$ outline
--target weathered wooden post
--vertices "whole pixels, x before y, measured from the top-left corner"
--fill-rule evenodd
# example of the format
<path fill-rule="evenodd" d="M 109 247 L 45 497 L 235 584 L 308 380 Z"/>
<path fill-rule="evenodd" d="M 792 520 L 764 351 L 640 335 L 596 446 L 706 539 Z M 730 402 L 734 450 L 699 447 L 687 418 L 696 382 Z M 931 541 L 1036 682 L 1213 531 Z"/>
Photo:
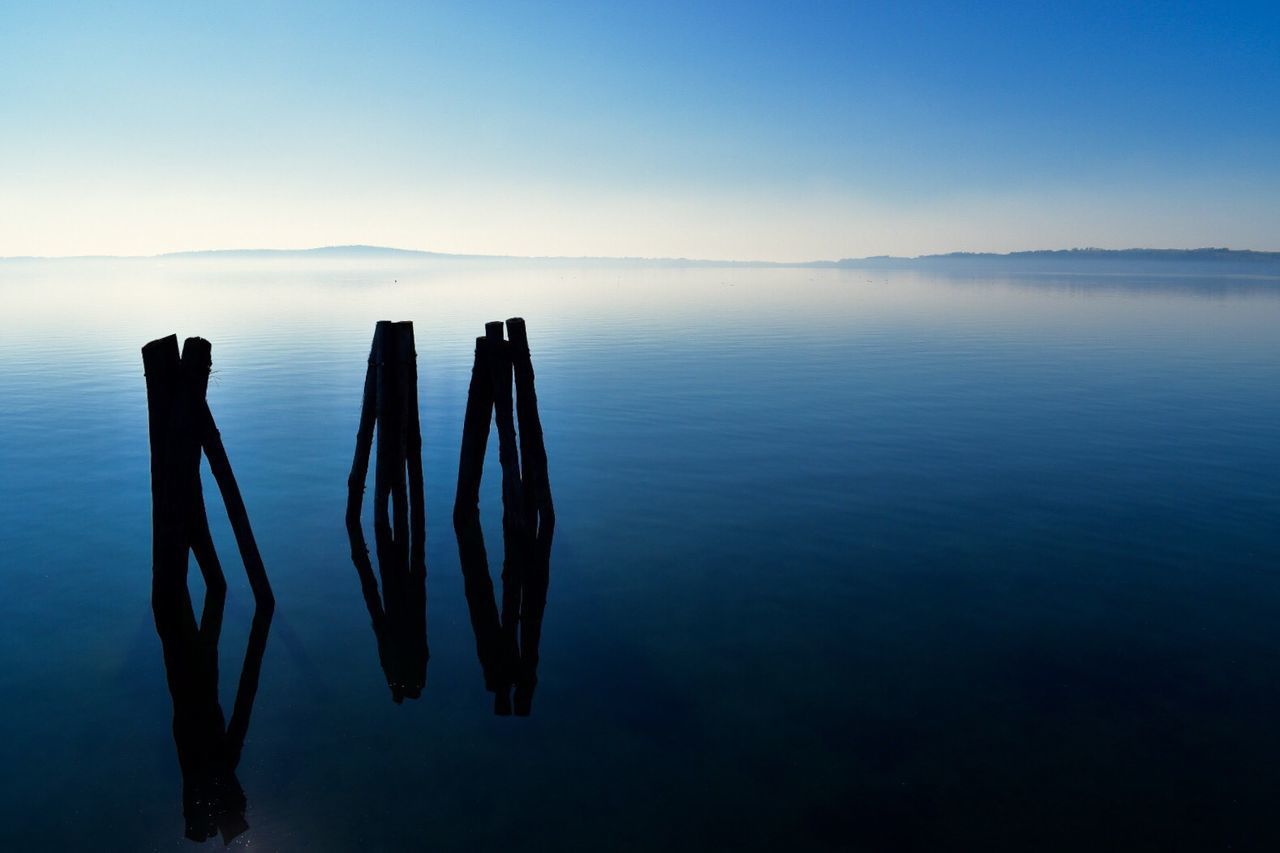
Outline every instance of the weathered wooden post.
<path fill-rule="evenodd" d="M 516 409 L 519 422 L 521 469 L 525 503 L 524 510 L 527 525 L 553 523 L 554 515 L 548 476 L 548 464 L 534 383 L 534 374 L 525 323 L 522 318 L 511 318 L 506 321 L 516 392 Z"/>
<path fill-rule="evenodd" d="M 502 630 L 479 519 L 479 494 L 494 405 L 493 385 L 489 365 L 489 338 L 476 337 L 474 359 L 464 417 L 453 518 L 464 582 L 464 589 L 486 688 L 497 695 L 503 685 L 505 676 Z"/>
<path fill-rule="evenodd" d="M 348 481 L 347 521 L 349 526 L 352 522 L 359 523 L 359 514 L 364 494 L 376 420 L 376 409 L 378 366 L 382 350 L 382 338 L 390 321 L 382 321 L 376 325 L 367 366 L 352 469 Z"/>
<path fill-rule="evenodd" d="M 503 325 L 499 320 L 485 324 L 488 349 L 488 362 L 492 385 L 495 418 L 499 439 L 499 458 L 502 474 L 502 488 L 504 529 L 518 530 L 523 521 L 521 473 L 512 399 L 513 380 L 510 346 L 503 336 Z"/>
<path fill-rule="evenodd" d="M 380 662 L 395 702 L 419 697 L 424 686 L 428 653 L 425 618 L 425 514 L 415 348 L 412 323 L 380 321 L 376 326 L 367 369 L 354 460 L 348 480 L 347 526 L 352 554 L 378 646 Z M 360 520 L 360 512 L 371 452 L 374 458 L 374 533 L 381 585 L 380 598 Z"/>
<path fill-rule="evenodd" d="M 478 502 L 485 455 L 489 438 L 493 407 L 493 390 L 488 363 L 488 337 L 480 337 L 476 339 L 474 360 L 465 412 L 459 462 L 459 470 L 454 508 L 455 529 L 479 515 Z"/>
<path fill-rule="evenodd" d="M 502 523 L 504 554 L 501 576 L 502 586 L 501 616 L 504 683 L 514 682 L 519 660 L 518 626 L 527 538 L 524 523 L 522 481 L 512 398 L 513 381 L 510 348 L 503 336 L 503 323 L 498 321 L 486 323 L 488 359 L 494 402 L 494 418 L 498 434 L 503 506 Z M 505 690 L 498 695 L 501 700 L 508 698 Z"/>
<path fill-rule="evenodd" d="M 410 567 L 421 566 L 425 569 L 425 503 L 421 429 L 419 407 L 416 344 L 411 323 L 405 323 L 399 341 L 397 353 L 404 368 L 404 377 L 406 417 L 406 437 L 405 441 L 410 519 Z"/>
<path fill-rule="evenodd" d="M 190 338 L 184 343 L 182 363 L 190 395 L 189 408 L 196 421 L 194 425 L 212 473 L 221 493 L 232 529 L 255 599 L 259 606 L 274 606 L 274 598 L 252 530 L 245 505 L 218 429 L 210 411 L 205 397 L 211 366 L 211 346 L 208 341 L 198 338 Z"/>
<path fill-rule="evenodd" d="M 190 428 L 189 393 L 186 388 L 176 335 L 149 342 L 142 350 L 148 402 L 153 520 L 153 585 L 181 583 L 185 586 L 187 553 L 193 542 L 197 541 L 197 558 L 208 581 L 213 570 L 206 536 L 194 535 L 201 527 L 199 516 L 199 440 Z M 224 583 L 219 571 L 214 583 Z"/>
<path fill-rule="evenodd" d="M 183 779 L 183 806 L 187 837 L 199 842 L 220 833 L 225 843 L 247 829 L 245 796 L 235 775 L 247 730 L 275 601 L 226 452 L 205 399 L 211 362 L 210 343 L 197 337 L 185 340 L 180 358 L 175 335 L 150 342 L 142 349 L 148 396 L 153 508 L 153 615 L 162 645 L 174 713 L 173 732 Z M 211 537 L 199 474 L 199 460 L 202 447 L 221 490 L 256 603 L 250 638 L 229 725 L 225 722 L 218 696 L 218 645 L 227 588 Z M 197 624 L 187 582 L 187 552 L 194 553 L 206 580 L 204 610 Z"/>
<path fill-rule="evenodd" d="M 523 500 L 525 552 L 520 598 L 520 664 L 517 671 L 514 702 L 516 715 L 528 715 L 531 711 L 532 696 L 536 686 L 541 630 L 549 579 L 549 564 L 555 517 L 549 482 L 548 465 L 534 382 L 534 374 L 525 323 L 522 318 L 509 318 L 506 323 L 514 374 L 519 430 Z"/>
<path fill-rule="evenodd" d="M 549 570 L 550 541 L 554 525 L 546 461 L 525 327 L 522 319 L 514 318 L 506 323 L 511 340 L 504 340 L 502 322 L 486 323 L 486 336 L 478 339 L 464 420 L 454 512 L 454 523 L 469 609 L 487 689 L 495 693 L 495 713 L 504 715 L 512 713 L 511 687 L 515 687 L 515 714 L 530 714 Z M 502 478 L 504 559 L 502 574 L 501 617 L 494 596 L 479 518 L 478 499 L 491 416 L 497 427 Z M 512 404 L 513 378 L 518 402 Z M 519 418 L 518 441 L 515 417 Z"/>

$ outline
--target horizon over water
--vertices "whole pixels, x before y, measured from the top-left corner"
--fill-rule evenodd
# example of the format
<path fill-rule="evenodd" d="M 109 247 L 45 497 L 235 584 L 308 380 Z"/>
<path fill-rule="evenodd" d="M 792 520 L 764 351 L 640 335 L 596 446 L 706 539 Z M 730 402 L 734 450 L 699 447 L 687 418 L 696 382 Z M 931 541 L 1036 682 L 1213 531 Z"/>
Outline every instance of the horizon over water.
<path fill-rule="evenodd" d="M 839 260 L 831 258 L 806 258 L 786 260 L 759 258 L 718 258 L 660 255 L 521 255 L 493 251 L 465 252 L 358 243 L 343 243 L 287 248 L 258 247 L 182 249 L 136 254 L 80 253 L 53 255 L 0 255 L 0 262 L 186 261 L 205 260 L 280 260 L 292 262 L 344 256 L 367 262 L 448 261 L 563 264 L 568 263 L 690 265 L 786 267 L 807 267 L 839 264 L 949 262 L 977 259 L 1006 261 L 1030 257 L 1059 260 L 1152 261 L 1164 260 L 1185 264 L 1196 259 L 1222 261 L 1246 259 L 1254 261 L 1253 274 L 1280 279 L 1280 249 L 1215 246 L 1102 248 L 1094 245 L 1062 248 L 1027 248 L 997 251 L 966 249 L 899 255 L 880 253 L 865 255 L 843 254 Z M 1178 274 L 1175 268 L 1145 270 L 1132 266 L 1115 271 L 1131 274 Z M 1097 268 L 1076 270 L 1060 267 L 1038 270 L 1017 269 L 1009 271 L 1063 273 L 1080 272 L 1097 273 Z M 1219 269 L 1193 269 L 1196 274 L 1240 274 L 1239 270 L 1223 267 Z"/>
<path fill-rule="evenodd" d="M 208 338 L 214 363 L 208 393 L 277 601 L 238 767 L 248 828 L 231 843 L 260 850 L 443 849 L 1183 850 L 1275 848 L 1280 831 L 1268 817 L 1280 787 L 1280 575 L 1280 280 L 1172 272 L 1048 274 L 930 269 L 679 267 L 433 260 L 29 260 L 0 262 L 0 520 L 4 598 L 0 598 L 0 765 L 0 849 L 187 850 L 174 712 L 151 604 L 151 498 L 142 345 L 170 334 Z M 529 718 L 495 716 L 477 656 L 451 515 L 472 356 L 486 320 L 526 319 L 557 515 L 535 697 Z M 342 518 L 372 333 L 382 319 L 414 321 L 425 476 L 428 669 L 420 699 L 393 703 Z M 228 585 L 218 656 L 220 707 L 230 718 L 255 609 L 220 497 L 205 466 L 204 496 Z M 502 564 L 497 436 L 491 433 L 480 506 L 494 582 Z M 205 588 L 194 567 L 187 575 L 198 610 Z"/>

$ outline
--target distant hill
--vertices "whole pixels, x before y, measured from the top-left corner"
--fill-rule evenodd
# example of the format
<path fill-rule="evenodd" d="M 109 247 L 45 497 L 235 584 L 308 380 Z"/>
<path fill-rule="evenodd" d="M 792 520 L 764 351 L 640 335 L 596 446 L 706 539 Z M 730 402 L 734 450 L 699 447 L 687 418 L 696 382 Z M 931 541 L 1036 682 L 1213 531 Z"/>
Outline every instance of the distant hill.
<path fill-rule="evenodd" d="M 1127 273 L 1152 272 L 1194 274 L 1223 274 L 1280 276 L 1280 253 L 1220 248 L 1176 249 L 1153 249 L 1139 248 L 1118 250 L 1080 248 L 1078 249 L 1023 251 L 1004 254 L 960 252 L 907 258 L 885 256 L 839 260 L 834 266 L 845 268 L 911 268 L 982 272 L 1055 273 Z"/>
<path fill-rule="evenodd" d="M 300 256 L 324 258 L 423 258 L 461 258 L 481 256 L 450 255 L 442 253 L 365 245 L 345 245 L 300 249 L 238 249 L 189 251 L 165 253 L 153 257 L 169 259 L 233 258 L 286 258 Z"/>
<path fill-rule="evenodd" d="M 960 252 L 912 257 L 884 256 L 827 261 L 791 262 L 715 260 L 679 258 L 597 257 L 531 257 L 496 255 L 464 255 L 363 245 L 349 245 L 297 250 L 223 250 L 171 253 L 157 257 L 169 259 L 226 258 L 260 259 L 305 257 L 362 260 L 430 260 L 512 262 L 564 265 L 616 264 L 673 267 L 788 267 L 811 268 L 915 268 L 1003 272 L 1106 272 L 1179 271 L 1190 274 L 1198 273 L 1280 275 L 1280 253 L 1220 248 L 1180 249 L 1130 249 L 1116 250 L 1089 248 L 1011 252 L 1006 254 Z"/>
<path fill-rule="evenodd" d="M 1226 275 L 1280 278 L 1280 252 L 1210 248 L 1188 249 L 1155 249 L 1139 248 L 1118 250 L 1087 248 L 1011 252 L 1006 254 L 960 252 L 909 257 L 881 256 L 800 262 L 742 261 L 677 258 L 525 256 L 455 254 L 365 245 L 348 245 L 298 249 L 245 249 L 186 251 L 144 257 L 112 258 L 108 256 L 69 258 L 0 258 L 7 261 L 86 260 L 164 261 L 173 260 L 341 260 L 353 262 L 472 262 L 556 266 L 585 266 L 620 265 L 637 267 L 919 269 L 979 274 L 1103 274 Z"/>
<path fill-rule="evenodd" d="M 348 245 L 298 249 L 239 249 L 174 252 L 151 256 L 158 259 L 265 259 L 322 258 L 364 260 L 428 260 L 510 262 L 564 265 L 583 264 L 620 264 L 685 267 L 698 266 L 794 267 L 814 265 L 809 263 L 787 263 L 760 261 L 713 260 L 678 258 L 539 256 L 457 254 L 364 245 Z M 826 266 L 834 266 L 834 262 L 816 262 Z"/>

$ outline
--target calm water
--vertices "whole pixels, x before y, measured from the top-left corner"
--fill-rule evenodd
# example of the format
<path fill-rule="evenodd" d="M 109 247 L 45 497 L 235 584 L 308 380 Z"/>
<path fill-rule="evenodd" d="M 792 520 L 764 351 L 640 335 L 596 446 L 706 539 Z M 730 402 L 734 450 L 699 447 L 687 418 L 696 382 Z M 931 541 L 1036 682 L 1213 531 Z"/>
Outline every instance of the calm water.
<path fill-rule="evenodd" d="M 954 278 L 868 271 L 312 264 L 0 262 L 0 767 L 0 849 L 138 850 L 187 848 L 171 700 L 152 612 L 148 437 L 140 345 L 170 332 L 213 341 L 210 406 L 218 419 L 277 599 L 238 773 L 250 827 L 232 843 L 258 850 L 1044 849 L 1276 849 L 1280 828 L 1272 818 L 1280 787 L 1280 282 L 1165 278 Z M 527 318 L 558 517 L 532 716 L 495 717 L 477 659 L 450 515 L 473 342 L 487 319 Z M 427 683 L 420 699 L 392 703 L 342 520 L 372 326 L 382 318 L 416 321 L 427 493 Z M 224 514 L 205 470 L 214 535 L 230 582 L 220 649 L 222 707 L 230 716 L 254 607 Z M 496 443 L 488 455 L 482 505 L 492 563 L 501 543 Z"/>

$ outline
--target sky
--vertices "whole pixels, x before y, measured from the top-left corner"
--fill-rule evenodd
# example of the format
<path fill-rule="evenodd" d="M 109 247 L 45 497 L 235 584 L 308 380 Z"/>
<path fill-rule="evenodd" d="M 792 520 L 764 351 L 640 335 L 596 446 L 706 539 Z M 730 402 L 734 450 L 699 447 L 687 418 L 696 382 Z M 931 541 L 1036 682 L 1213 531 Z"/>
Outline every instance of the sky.
<path fill-rule="evenodd" d="M 1280 248 L 1280 3 L 960 2 L 599 3 L 68 3 L 0 1 L 0 256 L 154 253 L 217 248 L 291 248 L 358 243 L 460 253 L 798 260 L 1087 246 Z"/>

